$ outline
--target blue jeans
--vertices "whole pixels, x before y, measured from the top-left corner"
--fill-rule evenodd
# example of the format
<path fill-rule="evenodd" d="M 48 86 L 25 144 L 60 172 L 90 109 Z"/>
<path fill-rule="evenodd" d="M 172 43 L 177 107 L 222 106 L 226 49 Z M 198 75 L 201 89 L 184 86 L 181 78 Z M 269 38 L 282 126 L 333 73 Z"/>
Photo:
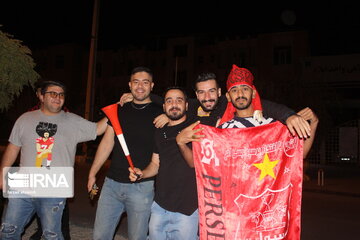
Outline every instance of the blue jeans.
<path fill-rule="evenodd" d="M 151 210 L 151 215 L 149 227 L 149 233 L 150 240 L 194 240 L 198 239 L 197 232 L 198 234 L 198 209 L 193 214 L 189 216 L 176 212 L 171 212 L 166 210 L 161 207 L 154 201 Z"/>
<path fill-rule="evenodd" d="M 151 205 L 153 201 L 154 193 L 154 181 L 149 181 L 137 183 L 121 183 L 106 177 L 102 188 L 97 208 L 96 215 L 93 238 L 96 240 L 109 240 L 113 239 L 116 228 L 123 212 L 127 212 L 128 228 L 128 232 L 129 240 L 145 240 L 147 237 Z"/>
<path fill-rule="evenodd" d="M 43 231 L 43 239 L 50 239 L 63 240 L 63 236 L 61 230 L 61 222 L 63 210 L 66 203 L 66 198 L 10 198 L 7 205 L 6 212 L 1 228 L 0 239 L 7 240 L 17 240 L 21 239 L 21 235 L 23 232 L 26 225 L 31 219 L 36 212 L 40 218 Z"/>

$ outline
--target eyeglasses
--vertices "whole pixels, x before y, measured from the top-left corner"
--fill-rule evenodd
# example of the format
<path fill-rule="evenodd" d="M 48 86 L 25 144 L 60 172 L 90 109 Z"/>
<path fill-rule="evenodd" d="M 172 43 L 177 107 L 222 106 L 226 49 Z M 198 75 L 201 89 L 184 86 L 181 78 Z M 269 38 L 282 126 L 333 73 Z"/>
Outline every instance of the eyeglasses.
<path fill-rule="evenodd" d="M 55 98 L 57 98 L 59 95 L 60 99 L 64 99 L 65 97 L 65 93 L 63 92 L 59 93 L 52 91 L 48 91 L 50 92 L 45 92 L 45 94 L 48 93 L 50 94 L 50 97 Z"/>

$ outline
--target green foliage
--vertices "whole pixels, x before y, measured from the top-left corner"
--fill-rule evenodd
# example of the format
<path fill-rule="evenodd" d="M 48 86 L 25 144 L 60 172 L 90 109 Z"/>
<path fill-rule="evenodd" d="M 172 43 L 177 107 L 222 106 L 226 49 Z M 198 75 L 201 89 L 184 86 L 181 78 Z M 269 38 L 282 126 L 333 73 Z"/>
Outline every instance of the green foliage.
<path fill-rule="evenodd" d="M 40 78 L 39 74 L 34 70 L 35 65 L 34 61 L 31 56 L 31 51 L 28 47 L 24 46 L 20 40 L 14 39 L 12 35 L 5 33 L 0 30 L 0 111 L 7 110 L 10 106 L 15 97 L 19 96 L 24 87 L 24 86 L 28 85 L 34 87 L 35 82 Z"/>

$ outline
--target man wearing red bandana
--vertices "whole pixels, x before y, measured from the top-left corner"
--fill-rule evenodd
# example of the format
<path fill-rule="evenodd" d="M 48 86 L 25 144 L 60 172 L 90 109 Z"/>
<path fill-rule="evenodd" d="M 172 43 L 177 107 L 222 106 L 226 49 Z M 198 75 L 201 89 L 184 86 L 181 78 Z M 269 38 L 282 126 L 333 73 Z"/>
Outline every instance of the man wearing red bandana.
<path fill-rule="evenodd" d="M 228 104 L 224 114 L 221 119 L 220 124 L 233 118 L 237 104 L 229 100 L 229 90 L 237 86 L 243 86 L 242 92 L 243 91 L 248 93 L 251 88 L 252 92 L 252 96 L 249 96 L 249 103 L 245 106 L 241 107 L 241 109 L 246 109 L 252 105 L 253 110 L 262 110 L 261 102 L 260 101 L 260 97 L 253 83 L 254 78 L 252 74 L 249 70 L 244 68 L 240 68 L 235 65 L 234 64 L 232 70 L 229 75 L 226 83 L 227 91 L 226 96 L 228 100 Z M 241 96 L 240 99 L 244 99 L 244 96 Z M 234 88 L 233 91 L 237 91 Z"/>
<path fill-rule="evenodd" d="M 220 122 L 219 128 L 241 128 L 257 126 L 267 124 L 276 120 L 269 118 L 263 118 L 263 122 L 257 122 L 253 117 L 255 110 L 261 110 L 261 104 L 260 97 L 253 83 L 254 78 L 251 72 L 245 68 L 240 68 L 235 65 L 234 64 L 232 70 L 229 75 L 226 83 L 227 91 L 226 96 L 228 100 L 227 108 Z M 304 158 L 305 158 L 310 149 L 314 139 L 315 132 L 317 127 L 318 121 L 317 117 L 310 108 L 305 108 L 298 113 L 304 120 L 309 121 L 312 134 L 308 136 L 302 136 L 306 139 L 304 142 Z"/>

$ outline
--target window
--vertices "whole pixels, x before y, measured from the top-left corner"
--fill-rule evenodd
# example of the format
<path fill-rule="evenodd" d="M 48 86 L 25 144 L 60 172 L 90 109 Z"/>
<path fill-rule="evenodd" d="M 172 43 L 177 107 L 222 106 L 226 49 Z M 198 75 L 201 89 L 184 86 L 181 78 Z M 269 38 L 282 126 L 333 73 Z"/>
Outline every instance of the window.
<path fill-rule="evenodd" d="M 292 60 L 291 47 L 275 47 L 274 50 L 274 65 L 278 65 L 291 64 L 292 62 Z"/>

